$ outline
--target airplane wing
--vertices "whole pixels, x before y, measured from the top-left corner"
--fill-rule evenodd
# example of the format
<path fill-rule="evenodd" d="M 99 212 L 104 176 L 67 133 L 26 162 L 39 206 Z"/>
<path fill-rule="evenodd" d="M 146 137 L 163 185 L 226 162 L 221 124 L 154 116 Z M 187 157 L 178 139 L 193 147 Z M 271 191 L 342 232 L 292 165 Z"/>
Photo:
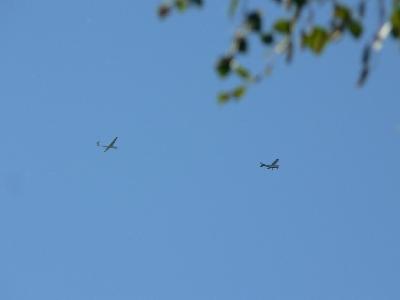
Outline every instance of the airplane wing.
<path fill-rule="evenodd" d="M 115 137 L 113 141 L 110 143 L 108 147 L 113 147 L 115 143 L 118 138 L 119 137 Z"/>
<path fill-rule="evenodd" d="M 279 159 L 276 159 L 271 165 L 273 166 L 277 164 L 279 161 Z"/>

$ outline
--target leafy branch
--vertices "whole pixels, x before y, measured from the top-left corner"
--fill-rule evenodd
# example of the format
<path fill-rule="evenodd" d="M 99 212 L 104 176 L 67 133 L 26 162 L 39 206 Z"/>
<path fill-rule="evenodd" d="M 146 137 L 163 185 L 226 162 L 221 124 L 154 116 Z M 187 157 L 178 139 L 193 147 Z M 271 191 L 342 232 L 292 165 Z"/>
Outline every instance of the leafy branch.
<path fill-rule="evenodd" d="M 283 11 L 285 16 L 274 20 L 267 26 L 261 9 L 248 9 L 248 1 L 240 0 L 230 0 L 228 8 L 229 17 L 234 17 L 238 15 L 239 8 L 242 7 L 240 24 L 236 29 L 229 49 L 216 60 L 215 70 L 219 77 L 223 79 L 234 77 L 238 79 L 240 83 L 229 90 L 219 92 L 217 98 L 220 103 L 241 99 L 249 86 L 263 80 L 270 75 L 274 64 L 278 56 L 283 56 L 288 64 L 292 62 L 295 50 L 299 49 L 310 52 L 317 56 L 321 55 L 332 43 L 337 42 L 348 36 L 356 41 L 360 41 L 365 32 L 366 22 L 365 17 L 367 9 L 372 5 L 365 0 L 361 0 L 354 6 L 350 6 L 335 0 L 270 0 L 271 4 L 277 6 Z M 394 40 L 400 41 L 400 0 L 394 0 L 389 4 L 383 0 L 377 0 L 378 8 L 377 12 L 379 25 L 364 46 L 361 55 L 361 69 L 358 76 L 357 83 L 360 87 L 364 85 L 370 73 L 371 57 L 380 51 L 385 40 L 390 37 Z M 245 66 L 240 61 L 240 57 L 247 54 L 251 48 L 250 41 L 252 36 L 256 37 L 262 47 L 268 49 L 270 54 L 263 64 L 262 71 L 256 72 Z M 181 12 L 191 8 L 201 8 L 205 1 L 199 0 L 172 0 L 159 5 L 158 14 L 160 18 L 165 19 L 175 10 Z M 317 13 L 322 11 L 322 6 L 327 6 L 331 12 L 324 22 L 315 22 Z M 323 19 L 324 14 L 320 13 L 318 20 Z"/>

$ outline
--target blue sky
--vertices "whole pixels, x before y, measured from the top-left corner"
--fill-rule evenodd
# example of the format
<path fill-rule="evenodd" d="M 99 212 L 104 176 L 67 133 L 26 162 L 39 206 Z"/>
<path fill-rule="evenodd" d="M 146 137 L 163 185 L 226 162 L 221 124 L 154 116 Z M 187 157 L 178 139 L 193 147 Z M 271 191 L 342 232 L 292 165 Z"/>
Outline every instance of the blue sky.
<path fill-rule="evenodd" d="M 226 2 L 210 2 L 202 12 L 195 11 L 160 22 L 155 15 L 156 1 L 49 1 L 6 1 L 0 3 L 0 121 L 2 141 L 0 163 L 0 299 L 14 300 L 83 299 L 156 299 L 294 299 L 399 299 L 400 261 L 399 219 L 400 205 L 400 107 L 397 78 L 400 65 L 398 44 L 386 43 L 381 55 L 374 60 L 372 76 L 363 90 L 354 87 L 358 73 L 361 45 L 348 41 L 331 47 L 318 60 L 309 54 L 297 55 L 291 67 L 279 63 L 270 79 L 252 88 L 242 102 L 219 106 L 215 100 L 216 91 L 230 86 L 216 78 L 213 69 L 214 60 L 227 48 L 234 27 L 225 17 Z M 119 137 L 117 151 L 100 152 L 95 141 L 109 141 L 115 136 Z M 269 172 L 258 167 L 258 161 L 270 162 L 278 156 L 281 160 L 280 171 Z"/>

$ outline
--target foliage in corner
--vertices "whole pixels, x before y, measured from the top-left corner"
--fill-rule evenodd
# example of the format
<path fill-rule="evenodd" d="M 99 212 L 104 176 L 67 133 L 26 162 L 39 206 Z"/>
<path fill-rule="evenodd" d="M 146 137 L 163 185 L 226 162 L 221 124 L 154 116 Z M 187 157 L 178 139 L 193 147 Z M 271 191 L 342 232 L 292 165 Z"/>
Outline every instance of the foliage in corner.
<path fill-rule="evenodd" d="M 175 1 L 170 1 L 160 5 L 158 9 L 158 15 L 160 18 L 164 18 L 170 15 L 171 12 L 175 9 L 180 12 L 184 12 L 186 10 L 191 7 L 202 7 L 204 3 L 203 2 L 205 1 L 201 0 L 173 0 Z"/>
<path fill-rule="evenodd" d="M 259 82 L 270 74 L 277 57 L 283 56 L 288 64 L 292 61 L 296 48 L 308 51 L 317 56 L 322 55 L 330 45 L 348 36 L 358 42 L 362 41 L 363 47 L 361 54 L 361 69 L 358 76 L 357 85 L 361 86 L 365 84 L 370 72 L 371 57 L 381 49 L 384 41 L 390 36 L 394 40 L 400 41 L 400 0 L 393 0 L 389 6 L 385 1 L 377 0 L 378 10 L 365 0 L 352 1 L 348 4 L 335 0 L 270 0 L 268 5 L 275 5 L 283 11 L 283 15 L 275 19 L 265 18 L 262 10 L 249 7 L 251 1 L 239 0 L 229 0 L 228 13 L 230 18 L 239 17 L 240 21 L 232 40 L 229 50 L 219 57 L 215 64 L 215 70 L 219 77 L 223 79 L 234 77 L 240 83 L 227 91 L 219 92 L 217 98 L 219 103 L 226 103 L 232 100 L 239 100 L 245 95 L 249 85 Z M 240 62 L 240 56 L 249 54 L 251 36 L 257 37 L 259 44 L 269 52 L 268 59 L 263 62 L 261 71 L 251 70 Z M 162 4 L 158 7 L 158 16 L 163 20 L 175 10 L 181 12 L 193 7 L 200 8 L 204 6 L 204 0 L 171 0 Z M 369 16 L 375 15 L 378 19 L 379 26 L 373 30 L 372 35 L 366 39 L 362 40 L 366 27 L 365 13 L 368 7 L 373 7 Z M 327 7 L 331 11 L 330 16 L 323 22 L 316 22 L 318 13 L 325 16 L 321 11 Z M 318 15 L 318 20 L 325 19 Z M 241 9 L 241 15 L 237 12 Z"/>

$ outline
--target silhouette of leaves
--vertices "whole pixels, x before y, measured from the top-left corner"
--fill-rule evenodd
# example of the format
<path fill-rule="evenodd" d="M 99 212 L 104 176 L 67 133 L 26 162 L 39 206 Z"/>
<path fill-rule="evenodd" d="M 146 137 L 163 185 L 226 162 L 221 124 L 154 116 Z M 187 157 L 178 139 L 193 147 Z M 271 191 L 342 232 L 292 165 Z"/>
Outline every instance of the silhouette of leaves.
<path fill-rule="evenodd" d="M 357 81 L 358 86 L 363 86 L 370 75 L 371 57 L 377 54 L 382 47 L 385 40 L 390 36 L 394 39 L 400 40 L 400 0 L 393 0 L 392 6 L 386 1 L 379 1 L 379 9 L 371 10 L 371 14 L 366 14 L 367 6 L 373 5 L 365 0 L 357 0 L 358 3 L 345 4 L 344 0 L 320 1 L 321 6 L 316 6 L 313 1 L 303 0 L 271 0 L 270 2 L 280 7 L 285 14 L 278 17 L 266 18 L 263 10 L 249 7 L 250 1 L 240 0 L 230 0 L 228 6 L 228 16 L 240 17 L 241 21 L 232 38 L 230 48 L 215 62 L 215 71 L 221 79 L 232 78 L 241 82 L 231 90 L 219 92 L 217 98 L 219 103 L 226 103 L 234 99 L 239 100 L 245 95 L 249 85 L 259 82 L 271 74 L 273 67 L 279 57 L 283 57 L 288 62 L 292 62 L 296 48 L 306 49 L 317 55 L 321 55 L 328 45 L 347 36 L 360 40 L 364 33 L 366 23 L 370 28 L 372 23 L 367 20 L 373 13 L 377 12 L 380 23 L 378 27 L 363 49 L 361 55 L 361 68 Z M 158 7 L 158 16 L 163 19 L 170 15 L 174 10 L 183 12 L 191 8 L 201 8 L 205 1 L 199 0 L 167 0 Z M 249 50 L 255 40 L 268 51 L 265 59 L 259 65 L 258 70 L 246 67 L 238 61 L 242 56 L 251 54 Z M 323 6 L 330 6 L 331 11 L 329 15 L 324 12 Z M 241 15 L 237 13 L 240 5 Z M 254 35 L 258 39 L 252 39 Z"/>

